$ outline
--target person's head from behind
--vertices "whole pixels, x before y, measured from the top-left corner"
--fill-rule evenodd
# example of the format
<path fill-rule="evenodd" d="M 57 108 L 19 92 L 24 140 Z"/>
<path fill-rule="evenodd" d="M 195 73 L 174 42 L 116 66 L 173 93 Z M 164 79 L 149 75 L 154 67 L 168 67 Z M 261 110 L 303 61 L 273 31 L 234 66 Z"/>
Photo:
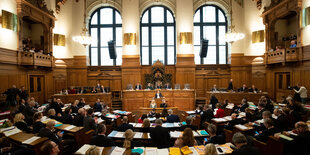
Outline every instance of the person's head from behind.
<path fill-rule="evenodd" d="M 103 124 L 99 124 L 97 128 L 98 132 L 98 134 L 103 134 L 104 135 L 106 131 L 106 126 Z"/>
<path fill-rule="evenodd" d="M 273 123 L 274 123 L 272 119 L 271 118 L 267 118 L 265 119 L 264 120 L 264 124 L 263 122 L 264 125 L 267 129 L 273 127 Z"/>
<path fill-rule="evenodd" d="M 265 105 L 263 103 L 259 103 L 257 108 L 260 110 L 262 110 L 263 109 Z"/>
<path fill-rule="evenodd" d="M 143 122 L 142 127 L 145 128 L 149 128 L 150 126 L 150 120 L 146 118 L 146 119 L 143 120 Z"/>
<path fill-rule="evenodd" d="M 130 129 L 127 129 L 124 134 L 125 139 L 123 147 L 126 148 L 130 148 L 131 146 L 131 141 L 132 141 L 134 136 L 134 132 Z"/>
<path fill-rule="evenodd" d="M 99 98 L 95 101 L 98 103 L 100 103 L 100 99 Z"/>
<path fill-rule="evenodd" d="M 78 111 L 78 113 L 84 116 L 85 116 L 85 109 L 83 108 L 79 108 Z"/>
<path fill-rule="evenodd" d="M 156 118 L 155 123 L 157 126 L 161 126 L 163 122 L 162 121 L 161 119 L 157 119 Z"/>
<path fill-rule="evenodd" d="M 212 124 L 210 124 L 209 126 L 208 124 L 207 130 L 210 135 L 211 136 L 215 136 L 217 132 L 217 128 L 216 125 Z"/>
<path fill-rule="evenodd" d="M 234 120 L 237 118 L 238 114 L 234 113 L 231 115 L 231 119 Z"/>
<path fill-rule="evenodd" d="M 35 105 L 35 101 L 30 101 L 29 104 L 30 107 L 34 107 Z"/>
<path fill-rule="evenodd" d="M 155 118 L 158 119 L 159 119 L 161 115 L 159 113 L 155 113 Z"/>
<path fill-rule="evenodd" d="M 65 110 L 65 114 L 71 114 L 72 110 L 71 107 L 67 107 Z"/>
<path fill-rule="evenodd" d="M 79 100 L 75 100 L 72 105 L 73 106 L 77 106 L 79 102 Z"/>
<path fill-rule="evenodd" d="M 246 98 L 243 98 L 241 102 L 243 103 L 241 104 L 247 104 L 248 103 Z"/>
<path fill-rule="evenodd" d="M 147 114 L 142 114 L 141 118 L 142 122 L 146 117 L 147 119 Z"/>
<path fill-rule="evenodd" d="M 190 128 L 186 128 L 183 133 L 182 139 L 183 141 L 183 146 L 193 146 L 195 143 L 195 141 L 192 129 Z"/>
<path fill-rule="evenodd" d="M 214 144 L 210 143 L 211 144 L 207 144 L 205 147 L 205 155 L 218 155 L 216 148 Z"/>
<path fill-rule="evenodd" d="M 282 110 L 278 108 L 275 108 L 273 112 L 274 115 L 277 116 L 281 115 L 282 114 Z"/>
<path fill-rule="evenodd" d="M 54 142 L 50 140 L 46 141 L 41 147 L 40 150 L 42 154 L 47 155 L 57 155 L 60 151 L 58 145 Z"/>
<path fill-rule="evenodd" d="M 263 119 L 271 118 L 272 116 L 271 112 L 269 111 L 264 111 L 262 114 Z"/>
<path fill-rule="evenodd" d="M 96 147 L 98 146 L 91 146 L 85 153 L 85 155 L 100 155 L 100 152 L 98 148 Z"/>
<path fill-rule="evenodd" d="M 92 116 L 93 114 L 93 109 L 91 108 L 87 110 L 87 114 L 88 116 Z"/>
<path fill-rule="evenodd" d="M 35 123 L 36 120 L 40 120 L 43 116 L 44 115 L 40 112 L 36 112 L 33 116 L 33 120 Z"/>
<path fill-rule="evenodd" d="M 216 106 L 216 108 L 219 108 L 217 109 L 221 108 L 221 104 L 219 103 L 217 103 Z"/>
<path fill-rule="evenodd" d="M 20 122 L 24 122 L 25 117 L 24 116 L 22 113 L 17 113 L 14 118 L 14 123 Z"/>
<path fill-rule="evenodd" d="M 46 128 L 51 130 L 54 129 L 55 123 L 55 121 L 51 120 L 52 121 L 48 121 L 46 125 Z"/>
<path fill-rule="evenodd" d="M 55 109 L 49 109 L 48 112 L 48 116 L 52 116 L 56 115 L 56 113 Z"/>
<path fill-rule="evenodd" d="M 191 125 L 193 121 L 193 120 L 192 116 L 187 116 L 186 119 L 186 123 L 187 125 Z"/>
<path fill-rule="evenodd" d="M 303 133 L 310 130 L 308 130 L 308 126 L 305 122 L 299 121 L 301 122 L 297 122 L 295 125 L 295 128 L 298 133 L 299 134 Z"/>
<path fill-rule="evenodd" d="M 128 117 L 126 116 L 124 116 L 122 120 L 122 121 L 124 124 L 128 123 Z"/>
<path fill-rule="evenodd" d="M 242 133 L 238 132 L 234 134 L 232 140 L 232 142 L 237 146 L 235 147 L 240 148 L 242 146 L 247 144 L 247 139 L 246 138 Z"/>

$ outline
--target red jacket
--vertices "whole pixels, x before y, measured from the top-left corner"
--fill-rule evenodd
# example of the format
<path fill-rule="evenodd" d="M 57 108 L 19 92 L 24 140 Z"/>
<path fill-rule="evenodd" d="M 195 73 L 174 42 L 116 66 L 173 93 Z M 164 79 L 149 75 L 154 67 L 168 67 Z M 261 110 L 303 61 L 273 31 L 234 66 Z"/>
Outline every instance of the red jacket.
<path fill-rule="evenodd" d="M 215 116 L 213 117 L 220 118 L 225 117 L 225 113 L 223 109 L 219 108 L 217 111 Z"/>

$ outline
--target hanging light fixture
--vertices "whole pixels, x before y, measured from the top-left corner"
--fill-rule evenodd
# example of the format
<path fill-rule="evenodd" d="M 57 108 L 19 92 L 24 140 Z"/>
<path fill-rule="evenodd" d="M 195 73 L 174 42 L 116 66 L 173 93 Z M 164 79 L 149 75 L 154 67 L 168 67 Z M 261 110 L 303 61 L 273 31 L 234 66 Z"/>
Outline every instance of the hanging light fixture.
<path fill-rule="evenodd" d="M 246 36 L 242 33 L 235 32 L 235 26 L 233 24 L 233 17 L 232 4 L 232 0 L 230 0 L 231 8 L 230 7 L 231 21 L 231 26 L 229 26 L 229 30 L 228 33 L 225 34 L 225 38 L 226 42 L 231 43 L 232 43 L 239 40 L 243 39 Z"/>
<path fill-rule="evenodd" d="M 86 27 L 86 0 L 84 0 L 84 18 L 82 31 L 80 35 L 81 36 L 74 36 L 72 37 L 73 41 L 77 42 L 85 46 L 85 47 L 89 45 L 94 41 L 95 41 L 95 39 L 91 37 L 88 33 L 88 29 Z"/>

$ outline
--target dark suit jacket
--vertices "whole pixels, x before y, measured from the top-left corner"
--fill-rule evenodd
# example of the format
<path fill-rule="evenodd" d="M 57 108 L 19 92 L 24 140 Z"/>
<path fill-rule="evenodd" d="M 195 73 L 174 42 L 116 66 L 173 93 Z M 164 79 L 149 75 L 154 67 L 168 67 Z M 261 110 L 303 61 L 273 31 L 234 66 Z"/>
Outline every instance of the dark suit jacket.
<path fill-rule="evenodd" d="M 199 128 L 197 126 L 191 125 L 183 125 L 180 127 L 180 131 L 183 131 L 187 128 L 191 128 L 192 130 L 196 130 Z"/>
<path fill-rule="evenodd" d="M 61 113 L 62 115 L 62 110 L 60 105 L 56 102 L 52 102 L 50 106 L 51 109 L 55 109 L 56 113 L 56 114 Z"/>
<path fill-rule="evenodd" d="M 79 102 L 78 105 L 78 107 L 84 107 L 85 105 L 85 103 L 83 102 Z"/>
<path fill-rule="evenodd" d="M 215 109 L 216 107 L 217 102 L 218 104 L 218 100 L 215 96 L 211 97 L 210 102 L 211 106 L 212 104 L 212 109 Z"/>
<path fill-rule="evenodd" d="M 244 119 L 238 118 L 235 119 L 230 121 L 229 122 L 226 128 L 226 129 L 231 130 L 233 130 L 234 126 L 238 124 L 242 124 L 246 123 L 242 120 Z"/>
<path fill-rule="evenodd" d="M 260 152 L 258 148 L 248 145 L 244 145 L 242 146 L 238 149 L 233 151 L 232 154 L 233 155 L 250 155 L 248 154 L 255 155 L 260 155 Z"/>
<path fill-rule="evenodd" d="M 87 90 L 85 89 L 82 90 L 81 88 L 79 91 L 79 93 L 83 94 L 87 93 Z"/>
<path fill-rule="evenodd" d="M 137 90 L 141 90 L 142 89 L 142 85 L 136 85 L 135 89 Z"/>
<path fill-rule="evenodd" d="M 211 88 L 211 91 L 217 91 L 219 90 L 215 88 Z"/>
<path fill-rule="evenodd" d="M 84 125 L 84 116 L 78 113 L 74 118 L 73 121 L 73 125 L 77 126 L 81 126 L 80 127 Z"/>
<path fill-rule="evenodd" d="M 25 122 L 18 122 L 13 125 L 15 126 L 19 129 L 25 132 L 30 133 L 31 133 L 31 130 Z"/>
<path fill-rule="evenodd" d="M 43 128 L 45 128 L 45 125 L 40 121 L 36 122 L 34 122 L 33 127 L 33 131 L 34 135 L 35 133 L 39 133 L 39 131 Z"/>
<path fill-rule="evenodd" d="M 25 91 L 20 91 L 19 94 L 20 99 L 24 99 L 26 102 L 29 96 L 28 92 L 26 91 L 28 90 L 23 90 Z"/>
<path fill-rule="evenodd" d="M 228 89 L 229 90 L 233 90 L 233 83 L 231 82 L 229 82 L 227 90 Z"/>
<path fill-rule="evenodd" d="M 169 123 L 180 122 L 179 116 L 177 115 L 170 115 L 168 116 L 167 117 L 167 122 Z"/>
<path fill-rule="evenodd" d="M 254 92 L 254 91 L 258 92 L 258 89 L 256 87 L 255 89 L 251 88 L 250 87 L 249 92 Z"/>
<path fill-rule="evenodd" d="M 167 106 L 167 104 L 165 103 L 161 103 L 160 106 L 162 108 L 166 108 Z"/>
<path fill-rule="evenodd" d="M 118 125 L 117 131 L 125 132 L 127 129 L 130 129 L 134 131 L 133 125 L 126 123 L 121 124 L 119 127 Z"/>
<path fill-rule="evenodd" d="M 210 138 L 210 140 L 206 143 L 220 144 L 225 144 L 225 137 L 222 135 L 217 135 L 215 136 Z"/>
<path fill-rule="evenodd" d="M 24 113 L 23 113 L 25 117 L 27 123 L 31 125 L 32 125 L 33 121 L 32 120 L 33 116 L 36 111 L 36 110 L 28 105 L 29 106 L 26 106 L 25 110 L 24 108 Z"/>
<path fill-rule="evenodd" d="M 245 92 L 249 90 L 245 87 L 245 88 L 242 87 L 237 90 L 240 92 Z"/>
<path fill-rule="evenodd" d="M 247 103 L 245 104 L 243 104 L 240 108 L 239 110 L 242 112 L 245 112 L 245 109 L 249 107 L 249 104 Z"/>
<path fill-rule="evenodd" d="M 275 121 L 274 123 L 276 128 L 277 128 L 281 131 L 288 131 L 290 126 L 290 121 L 289 117 L 288 117 L 285 115 L 280 115 Z"/>
<path fill-rule="evenodd" d="M 212 110 L 211 109 L 207 109 L 209 110 L 203 111 L 201 118 L 201 120 L 202 124 L 207 121 L 207 122 L 211 122 L 211 119 L 214 118 L 214 114 Z"/>
<path fill-rule="evenodd" d="M 94 119 L 92 117 L 88 116 L 87 115 L 84 119 L 84 120 L 83 124 L 84 128 L 85 131 L 94 130 L 96 133 L 96 128 L 97 126 Z"/>
<path fill-rule="evenodd" d="M 305 154 L 305 152 L 308 152 L 308 148 L 310 145 L 310 131 L 306 131 L 306 132 L 299 134 L 297 135 L 299 136 L 293 136 L 293 141 L 286 142 L 287 147 L 285 147 L 289 153 L 291 155 L 298 155 Z"/>
<path fill-rule="evenodd" d="M 269 137 L 270 136 L 271 136 L 278 132 L 279 130 L 276 128 L 271 128 L 269 129 L 263 130 L 262 133 L 257 136 L 255 136 L 256 139 L 262 142 L 265 142 L 266 143 Z"/>
<path fill-rule="evenodd" d="M 159 94 L 159 98 L 160 98 L 164 97 L 163 96 L 160 92 Z M 157 92 L 155 95 L 155 98 L 158 98 L 157 96 Z"/>
<path fill-rule="evenodd" d="M 57 144 L 59 144 L 61 142 L 62 138 L 60 137 L 59 137 L 49 129 L 45 128 L 42 128 L 39 133 L 38 136 L 42 137 L 46 137 L 53 141 Z"/>
<path fill-rule="evenodd" d="M 170 147 L 169 143 L 170 141 L 170 137 L 169 130 L 160 126 L 156 126 L 156 127 L 150 130 L 150 136 L 152 140 L 152 142 L 155 147 L 162 148 L 168 148 Z"/>
<path fill-rule="evenodd" d="M 91 141 L 91 145 L 95 145 L 101 147 L 108 147 L 115 146 L 115 144 L 112 139 L 106 136 L 102 135 L 96 135 L 98 136 L 94 136 Z"/>
<path fill-rule="evenodd" d="M 164 85 L 164 89 L 171 89 L 171 85 Z"/>
<path fill-rule="evenodd" d="M 94 112 L 102 112 L 102 105 L 100 103 L 96 102 L 94 105 Z"/>
<path fill-rule="evenodd" d="M 262 119 L 262 113 L 267 110 L 263 109 L 260 111 L 257 109 L 254 111 L 254 118 L 255 120 L 259 120 Z"/>
<path fill-rule="evenodd" d="M 66 115 L 62 116 L 62 123 L 67 124 L 72 124 L 73 123 L 73 119 L 71 115 L 72 114 L 64 114 Z"/>
<path fill-rule="evenodd" d="M 71 106 L 72 113 L 78 113 L 78 111 L 79 107 L 77 106 Z"/>

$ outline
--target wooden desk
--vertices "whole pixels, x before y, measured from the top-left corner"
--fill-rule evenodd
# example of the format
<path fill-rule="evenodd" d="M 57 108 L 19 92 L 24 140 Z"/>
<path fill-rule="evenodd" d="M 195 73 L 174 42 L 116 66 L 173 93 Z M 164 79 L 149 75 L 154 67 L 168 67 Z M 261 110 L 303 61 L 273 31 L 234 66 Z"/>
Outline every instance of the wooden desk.
<path fill-rule="evenodd" d="M 243 98 L 247 98 L 247 100 L 254 103 L 258 103 L 258 102 L 262 95 L 263 96 L 268 96 L 268 94 L 267 92 L 259 93 L 251 93 L 233 92 L 207 92 L 206 95 L 206 103 L 209 103 L 210 101 L 211 94 L 214 94 L 215 96 L 221 104 L 226 99 L 228 99 L 229 103 L 240 104 Z"/>
<path fill-rule="evenodd" d="M 63 103 L 67 104 L 68 103 L 74 103 L 75 100 L 78 100 L 82 98 L 85 98 L 85 102 L 91 106 L 93 106 L 96 101 L 98 98 L 110 107 L 111 107 L 112 103 L 111 98 L 111 93 L 91 93 L 93 94 L 87 93 L 89 94 L 70 94 L 66 95 L 58 94 L 53 95 L 52 98 L 57 98 L 61 99 Z"/>
<path fill-rule="evenodd" d="M 151 111 L 152 111 L 153 108 L 145 107 L 139 107 L 139 110 L 141 114 L 147 114 Z M 166 108 L 167 110 L 172 109 L 174 114 L 176 114 L 178 110 L 178 108 L 176 107 L 168 107 Z M 162 110 L 165 108 L 155 108 L 156 113 L 162 113 Z"/>
<path fill-rule="evenodd" d="M 193 110 L 195 107 L 195 91 L 192 89 L 188 90 L 161 90 L 162 95 L 164 96 L 167 103 L 169 107 L 176 107 L 180 110 L 185 110 L 183 111 L 189 110 Z M 123 110 L 130 111 L 138 110 L 136 109 L 139 107 L 149 107 L 150 102 L 155 96 L 156 91 L 154 90 L 136 90 L 138 91 L 123 90 Z"/>
<path fill-rule="evenodd" d="M 16 134 L 15 134 L 8 137 L 7 138 L 14 143 L 14 142 L 20 145 L 21 144 L 26 140 L 35 136 L 34 134 L 24 133 L 25 132 L 21 132 Z M 30 148 L 34 150 L 36 154 L 40 154 L 40 148 L 47 139 L 48 141 L 48 138 L 44 137 L 42 137 L 29 144 Z"/>
<path fill-rule="evenodd" d="M 85 133 L 86 132 L 82 129 L 85 127 L 79 127 L 75 126 L 75 127 L 69 130 L 64 129 L 69 126 L 71 125 L 69 124 L 64 124 L 58 127 L 56 127 L 56 129 L 68 132 L 68 134 L 73 136 L 79 147 L 84 145 L 85 143 L 83 138 L 81 137 L 84 137 Z"/>

